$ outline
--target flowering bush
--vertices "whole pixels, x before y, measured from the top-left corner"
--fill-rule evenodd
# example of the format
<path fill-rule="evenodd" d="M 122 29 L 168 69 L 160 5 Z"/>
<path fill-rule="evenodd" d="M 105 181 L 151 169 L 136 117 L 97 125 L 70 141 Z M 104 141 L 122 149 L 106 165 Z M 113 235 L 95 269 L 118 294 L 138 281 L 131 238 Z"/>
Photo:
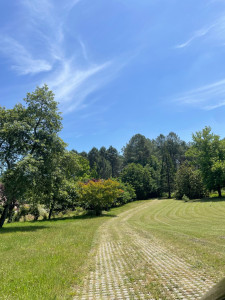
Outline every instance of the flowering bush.
<path fill-rule="evenodd" d="M 120 187 L 120 183 L 116 181 L 109 179 L 107 180 L 89 180 L 89 181 L 85 183 L 79 182 L 79 205 L 85 209 L 88 210 L 94 210 L 96 214 L 96 215 L 100 215 L 102 212 L 102 210 L 109 210 L 117 199 L 119 197 L 122 195 L 123 191 Z"/>

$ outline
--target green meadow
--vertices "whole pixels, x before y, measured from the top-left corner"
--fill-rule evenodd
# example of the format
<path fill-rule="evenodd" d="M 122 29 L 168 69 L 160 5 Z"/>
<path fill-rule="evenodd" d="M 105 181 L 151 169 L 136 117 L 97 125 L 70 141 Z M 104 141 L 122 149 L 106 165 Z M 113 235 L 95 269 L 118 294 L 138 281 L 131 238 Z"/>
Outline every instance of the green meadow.
<path fill-rule="evenodd" d="M 77 285 L 81 284 L 82 280 L 92 265 L 92 255 L 97 245 L 100 226 L 120 213 L 139 206 L 142 202 L 136 201 L 119 208 L 115 208 L 101 217 L 81 216 L 50 220 L 52 221 L 23 222 L 7 224 L 0 230 L 0 255 L 1 259 L 0 270 L 1 283 L 0 288 L 0 299 L 72 299 Z M 212 276 L 218 278 L 223 276 L 225 269 L 225 200 L 210 199 L 203 201 L 184 202 L 180 200 L 159 200 L 155 201 L 145 209 L 131 215 L 127 221 L 131 226 L 148 238 L 153 235 L 162 243 L 197 269 L 202 270 Z"/>

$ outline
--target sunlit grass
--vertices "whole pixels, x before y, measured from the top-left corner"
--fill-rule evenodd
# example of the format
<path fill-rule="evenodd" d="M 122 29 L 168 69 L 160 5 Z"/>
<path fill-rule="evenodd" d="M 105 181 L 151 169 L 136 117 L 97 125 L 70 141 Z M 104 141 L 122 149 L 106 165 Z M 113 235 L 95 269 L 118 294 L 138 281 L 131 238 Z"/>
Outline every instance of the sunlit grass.
<path fill-rule="evenodd" d="M 97 230 L 105 221 L 131 206 L 139 204 L 131 203 L 126 207 L 121 207 L 112 210 L 100 218 L 84 216 L 62 219 L 57 219 L 50 221 L 28 222 L 22 222 L 7 224 L 0 230 L 0 276 L 1 280 L 0 289 L 0 299 L 72 299 L 74 287 L 79 284 L 85 273 L 85 269 L 88 256 L 93 246 L 94 241 L 97 236 Z"/>
<path fill-rule="evenodd" d="M 175 253 L 186 260 L 195 268 L 203 271 L 214 277 L 223 277 L 225 272 L 225 199 L 214 198 L 201 201 L 184 202 L 180 200 L 159 200 L 155 201 L 146 209 L 135 215 L 129 220 L 129 224 L 139 230 L 140 234 L 144 234 L 147 237 L 154 236 L 161 241 L 164 246 L 169 248 Z"/>
<path fill-rule="evenodd" d="M 98 230 L 103 223 L 120 213 L 129 209 L 137 207 L 147 201 L 139 201 L 112 210 L 104 216 L 98 218 L 85 216 L 57 219 L 51 221 L 25 222 L 7 224 L 0 231 L 0 276 L 1 280 L 0 291 L 0 299 L 72 299 L 74 294 L 74 288 L 80 284 L 88 270 L 93 265 L 90 256 L 90 252 L 95 250 L 99 235 Z M 178 200 L 158 200 L 150 201 L 148 206 L 143 210 L 137 210 L 127 222 L 138 230 L 140 234 L 150 239 L 152 235 L 166 247 L 187 261 L 195 268 L 201 270 L 211 276 L 220 277 L 224 276 L 225 266 L 225 199 L 214 198 L 203 201 L 185 202 Z"/>

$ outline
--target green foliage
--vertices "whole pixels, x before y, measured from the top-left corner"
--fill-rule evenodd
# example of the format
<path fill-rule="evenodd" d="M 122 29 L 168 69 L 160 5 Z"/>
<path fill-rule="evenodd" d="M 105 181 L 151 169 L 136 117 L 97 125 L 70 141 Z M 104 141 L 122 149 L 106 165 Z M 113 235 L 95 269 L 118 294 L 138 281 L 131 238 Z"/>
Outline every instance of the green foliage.
<path fill-rule="evenodd" d="M 46 184 L 48 180 L 39 180 L 47 177 L 47 171 L 51 163 L 51 159 L 63 151 L 65 145 L 57 135 L 61 128 L 61 117 L 58 111 L 57 104 L 54 100 L 54 96 L 52 92 L 48 90 L 48 88 L 45 84 L 42 88 L 38 87 L 33 93 L 28 93 L 25 101 L 27 106 L 25 107 L 20 104 L 11 109 L 0 108 L 0 156 L 2 175 L 2 180 L 5 186 L 5 191 L 7 199 L 0 221 L 0 228 L 3 225 L 9 209 L 15 199 L 18 201 L 22 201 L 26 194 L 32 193 L 38 195 L 38 189 L 47 190 Z M 39 178 L 40 172 L 42 176 Z"/>
<path fill-rule="evenodd" d="M 37 221 L 40 215 L 40 213 L 39 209 L 37 205 L 32 205 L 29 210 L 29 213 L 34 216 L 34 221 Z"/>
<path fill-rule="evenodd" d="M 112 175 L 112 168 L 110 163 L 105 157 L 101 156 L 100 157 L 98 165 L 98 177 L 103 179 L 107 179 L 111 177 Z"/>
<path fill-rule="evenodd" d="M 155 140 L 151 140 L 140 134 L 134 135 L 123 149 L 123 157 L 112 145 L 107 149 L 101 146 L 100 150 L 94 147 L 89 153 L 66 150 L 66 145 L 60 138 L 58 134 L 62 127 L 60 114 L 52 92 L 46 85 L 39 87 L 32 93 L 28 93 L 25 99 L 25 106 L 19 104 L 10 110 L 0 106 L 0 174 L 4 189 L 4 196 L 1 195 L 1 185 L 0 189 L 0 228 L 7 217 L 9 223 L 13 219 L 14 207 L 17 202 L 20 207 L 25 203 L 29 203 L 33 209 L 32 214 L 38 219 L 37 204 L 44 205 L 49 212 L 49 219 L 54 211 L 61 211 L 77 207 L 81 198 L 82 206 L 88 209 L 93 209 L 98 213 L 113 206 L 126 203 L 135 199 L 145 199 L 168 193 L 168 198 L 177 189 L 176 196 L 181 199 L 185 195 L 191 199 L 205 196 L 205 187 L 209 190 L 217 190 L 221 197 L 221 190 L 225 185 L 225 140 L 220 140 L 220 137 L 211 133 L 211 129 L 207 127 L 193 135 L 193 143 L 187 152 L 187 144 L 171 131 L 167 136 L 161 135 Z M 112 177 L 121 179 L 120 188 L 114 187 L 116 181 L 111 180 L 112 195 L 115 191 L 124 190 L 117 197 L 113 194 L 110 199 L 110 181 L 105 180 Z M 90 183 L 90 194 L 84 185 L 76 183 L 79 181 L 87 182 L 91 178 L 105 179 Z M 87 192 L 88 200 L 87 202 L 81 194 Z M 182 163 L 187 159 L 191 161 L 192 165 Z M 91 192 L 95 195 L 91 201 Z"/>
<path fill-rule="evenodd" d="M 131 184 L 127 183 L 120 182 L 120 189 L 124 191 L 123 192 L 117 199 L 115 204 L 117 205 L 115 206 L 119 206 L 135 200 L 136 199 L 136 195 L 135 190 Z"/>
<path fill-rule="evenodd" d="M 123 192 L 120 188 L 120 186 L 119 182 L 109 179 L 107 180 L 91 180 L 86 183 L 79 182 L 79 202 L 80 206 L 87 210 L 94 210 L 96 214 L 96 215 L 100 215 L 102 211 L 102 210 L 106 210 L 110 209 Z"/>
<path fill-rule="evenodd" d="M 185 142 L 181 141 L 179 137 L 173 132 L 170 132 L 166 137 L 161 134 L 155 141 L 155 145 L 157 149 L 157 156 L 161 164 L 160 171 L 160 179 L 159 188 L 161 196 L 163 192 L 167 192 L 170 199 L 171 195 L 175 187 L 176 173 L 177 170 L 182 161 L 185 159 L 185 152 L 187 148 Z"/>
<path fill-rule="evenodd" d="M 183 163 L 185 164 L 182 164 L 177 173 L 176 178 L 176 185 L 177 189 L 176 196 L 177 199 L 182 199 L 183 195 L 187 195 L 188 198 L 193 199 L 198 199 L 204 197 L 206 194 L 202 179 L 200 172 L 187 162 Z"/>
<path fill-rule="evenodd" d="M 211 133 L 211 127 L 206 127 L 201 131 L 195 133 L 197 134 L 193 134 L 193 142 L 191 148 L 187 152 L 187 156 L 192 159 L 192 163 L 198 166 L 202 175 L 203 181 L 205 185 L 208 190 L 217 190 L 220 197 L 221 195 L 221 190 L 225 185 L 225 141 L 220 139 L 220 137 Z"/>
<path fill-rule="evenodd" d="M 95 147 L 90 150 L 88 154 L 88 158 L 90 165 L 92 176 L 94 178 L 109 179 L 107 178 L 119 176 L 118 175 L 120 171 L 122 159 L 117 150 L 111 146 L 107 149 L 105 147 L 101 147 L 99 151 L 96 147 L 95 149 Z"/>
<path fill-rule="evenodd" d="M 64 152 L 59 159 L 60 160 L 59 162 L 60 168 L 62 171 L 66 179 L 69 180 L 77 181 L 81 179 L 86 178 L 88 179 L 90 175 L 90 168 L 88 160 L 80 155 L 75 153 L 72 151 L 64 151 Z"/>
<path fill-rule="evenodd" d="M 65 210 L 63 209 L 74 207 L 77 199 L 77 191 L 76 182 L 81 179 L 89 177 L 89 164 L 87 160 L 83 157 L 79 155 L 72 151 L 65 151 L 59 154 L 50 157 L 48 165 L 44 164 L 45 171 L 40 173 L 41 182 L 45 182 L 46 189 L 42 194 L 42 200 L 40 200 L 48 206 L 50 211 L 49 214 L 50 219 L 54 210 Z M 48 174 L 46 179 L 45 176 L 46 174 Z M 41 177 L 43 174 L 45 178 Z"/>
<path fill-rule="evenodd" d="M 119 154 L 115 147 L 110 146 L 107 150 L 106 155 L 107 160 L 110 162 L 111 166 L 112 177 L 114 178 L 118 176 L 121 170 L 122 161 L 122 157 Z"/>
<path fill-rule="evenodd" d="M 25 221 L 25 217 L 29 214 L 30 210 L 29 206 L 27 205 L 21 205 L 15 216 L 15 221 L 18 221 L 23 217 Z"/>
<path fill-rule="evenodd" d="M 186 202 L 190 200 L 189 197 L 184 194 L 182 197 L 182 200 Z"/>
<path fill-rule="evenodd" d="M 27 134 L 29 133 L 31 129 L 29 125 L 25 120 L 26 114 L 26 109 L 20 104 L 11 109 L 7 109 L 3 107 L 0 107 L 0 159 L 1 171 L 3 174 L 6 169 L 11 169 L 15 163 L 25 155 L 27 154 L 28 140 Z"/>
<path fill-rule="evenodd" d="M 131 184 L 135 190 L 136 195 L 138 200 L 142 199 L 146 199 L 150 197 L 152 194 L 156 193 L 156 183 L 154 179 L 152 177 L 151 172 L 152 170 L 148 165 L 144 167 L 143 166 L 139 164 L 132 163 L 130 164 L 124 168 L 120 176 L 122 181 L 122 182 Z"/>
<path fill-rule="evenodd" d="M 148 163 L 150 158 L 152 145 L 150 140 L 146 138 L 142 134 L 137 134 L 132 137 L 127 145 L 123 148 L 124 162 L 125 165 L 132 163 L 140 164 L 144 166 Z"/>
<path fill-rule="evenodd" d="M 0 108 L 0 156 L 2 179 L 4 185 L 6 198 L 1 215 L 0 224 L 0 228 L 3 224 L 8 214 L 12 211 L 14 202 L 17 201 L 21 204 L 25 199 L 29 200 L 32 204 L 37 206 L 37 203 L 42 203 L 49 207 L 50 212 L 50 216 L 56 205 L 60 208 L 71 205 L 72 199 L 74 192 L 71 187 L 77 181 L 84 178 L 89 178 L 90 174 L 90 169 L 88 160 L 74 152 L 66 151 L 65 148 L 66 144 L 57 136 L 62 127 L 61 122 L 61 117 L 57 107 L 57 102 L 54 101 L 54 95 L 45 84 L 42 88 L 38 88 L 32 93 L 28 93 L 25 99 L 26 107 L 21 105 L 17 105 L 12 109 Z"/>

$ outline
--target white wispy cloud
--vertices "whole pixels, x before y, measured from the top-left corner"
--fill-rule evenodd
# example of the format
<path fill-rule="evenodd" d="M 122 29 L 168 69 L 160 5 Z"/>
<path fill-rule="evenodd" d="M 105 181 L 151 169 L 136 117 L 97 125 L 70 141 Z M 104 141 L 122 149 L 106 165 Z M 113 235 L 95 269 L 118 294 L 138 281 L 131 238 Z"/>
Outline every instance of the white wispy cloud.
<path fill-rule="evenodd" d="M 43 59 L 34 58 L 32 55 L 24 46 L 14 39 L 10 37 L 4 36 L 0 36 L 0 51 L 8 57 L 9 57 L 12 62 L 12 66 L 11 64 L 12 69 L 16 70 L 20 75 L 34 74 L 42 72 L 50 71 L 52 68 L 52 66 L 47 60 Z"/>
<path fill-rule="evenodd" d="M 195 89 L 189 91 L 175 98 L 173 101 L 180 104 L 181 105 L 186 105 L 193 106 L 206 110 L 212 110 L 220 107 L 225 106 L 225 79 L 222 79 L 222 80 L 205 85 Z"/>
<path fill-rule="evenodd" d="M 0 41 L 1 51 L 12 63 L 10 67 L 20 75 L 37 74 L 43 72 L 42 79 L 39 85 L 46 83 L 55 94 L 56 101 L 60 102 L 61 110 L 66 113 L 87 108 L 92 104 L 87 101 L 89 95 L 101 88 L 113 79 L 126 64 L 125 60 L 122 61 L 111 59 L 102 60 L 97 62 L 90 58 L 91 49 L 88 49 L 81 36 L 79 35 L 73 39 L 74 44 L 69 46 L 75 48 L 68 55 L 67 48 L 67 35 L 68 29 L 66 25 L 67 18 L 71 10 L 75 8 L 83 0 L 67 0 L 63 1 L 49 0 L 20 0 L 26 13 L 26 23 L 22 29 L 23 33 L 23 37 L 16 37 L 11 33 L 0 33 L 1 40 Z M 33 42 L 41 45 L 37 50 L 37 45 L 33 46 Z M 28 42 L 31 37 L 32 43 Z"/>
<path fill-rule="evenodd" d="M 203 27 L 196 31 L 194 31 L 186 41 L 175 46 L 175 48 L 180 49 L 190 46 L 191 46 L 192 43 L 203 40 L 208 42 L 213 45 L 217 44 L 224 45 L 225 41 L 225 19 L 224 15 L 220 17 L 210 24 Z"/>
<path fill-rule="evenodd" d="M 177 48 L 184 48 L 188 46 L 195 40 L 199 38 L 203 37 L 208 34 L 213 27 L 215 27 L 215 23 L 214 25 L 212 25 L 207 28 L 203 28 L 199 30 L 195 31 L 189 39 L 183 43 L 179 44 L 176 46 L 174 47 Z"/>
<path fill-rule="evenodd" d="M 111 62 L 107 62 L 102 64 L 90 66 L 82 70 L 75 67 L 73 60 L 65 60 L 60 63 L 62 64 L 60 70 L 59 69 L 54 73 L 47 79 L 48 84 L 54 92 L 56 96 L 56 100 L 60 102 L 64 112 L 67 113 L 72 111 L 83 107 L 84 101 L 87 96 L 91 93 L 102 86 L 102 80 L 101 73 L 103 72 L 111 66 Z"/>
<path fill-rule="evenodd" d="M 80 38 L 79 41 L 82 51 L 83 56 L 86 61 L 88 61 L 88 58 L 87 49 L 84 43 Z"/>
<path fill-rule="evenodd" d="M 80 2 L 83 0 L 67 0 L 66 2 L 65 0 L 64 7 L 64 8 L 70 11 L 70 10 Z"/>
<path fill-rule="evenodd" d="M 44 18 L 47 16 L 49 16 L 51 11 L 53 10 L 53 5 L 52 1 L 48 0 L 31 0 L 33 1 L 27 0 L 22 0 L 22 4 L 27 8 L 32 15 L 33 16 L 38 16 L 39 19 Z"/>

